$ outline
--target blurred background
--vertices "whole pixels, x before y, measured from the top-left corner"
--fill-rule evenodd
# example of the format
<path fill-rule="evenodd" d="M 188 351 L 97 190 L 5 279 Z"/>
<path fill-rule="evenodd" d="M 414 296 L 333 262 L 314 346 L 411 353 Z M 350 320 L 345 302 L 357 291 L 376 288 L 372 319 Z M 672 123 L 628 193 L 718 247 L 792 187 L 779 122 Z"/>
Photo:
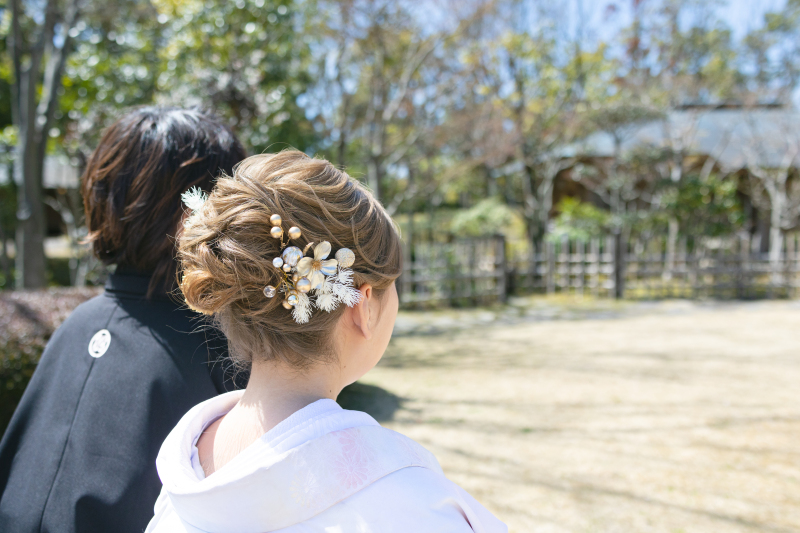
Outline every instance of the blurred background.
<path fill-rule="evenodd" d="M 800 1 L 796 0 L 428 0 L 0 0 L 0 427 L 4 428 L 50 334 L 78 303 L 98 293 L 107 274 L 81 242 L 86 233 L 79 187 L 81 172 L 103 129 L 133 105 L 156 104 L 202 107 L 225 119 L 253 154 L 293 147 L 327 158 L 372 188 L 403 232 L 405 263 L 398 285 L 403 311 L 383 364 L 345 394 L 342 401 L 373 411 L 384 423 L 416 438 L 438 455 L 447 473 L 518 531 L 800 531 L 798 318 L 800 289 Z"/>

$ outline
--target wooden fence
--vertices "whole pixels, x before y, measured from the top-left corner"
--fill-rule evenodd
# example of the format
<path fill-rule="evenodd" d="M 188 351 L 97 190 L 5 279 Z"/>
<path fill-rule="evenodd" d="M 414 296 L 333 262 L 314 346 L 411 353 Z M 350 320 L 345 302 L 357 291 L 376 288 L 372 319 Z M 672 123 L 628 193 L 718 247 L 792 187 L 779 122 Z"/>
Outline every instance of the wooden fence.
<path fill-rule="evenodd" d="M 505 240 L 501 236 L 489 238 L 465 240 L 444 244 L 435 243 L 415 244 L 412 257 L 408 247 L 404 248 L 404 269 L 397 285 L 402 303 L 406 306 L 415 306 L 435 304 L 473 305 L 498 301 L 504 301 L 508 293 L 507 283 L 509 279 Z"/>
<path fill-rule="evenodd" d="M 472 305 L 504 300 L 508 294 L 569 293 L 608 297 L 619 295 L 626 298 L 800 298 L 800 242 L 797 234 L 785 236 L 779 259 L 770 262 L 769 254 L 761 252 L 758 238 L 707 239 L 693 245 L 685 239 L 678 241 L 672 253 L 668 253 L 665 238 L 624 242 L 617 235 L 586 242 L 548 242 L 540 253 L 514 258 L 507 257 L 505 240 L 500 236 L 441 244 L 416 244 L 412 255 L 407 248 L 404 270 L 398 285 L 403 305 L 413 307 L 435 304 Z"/>

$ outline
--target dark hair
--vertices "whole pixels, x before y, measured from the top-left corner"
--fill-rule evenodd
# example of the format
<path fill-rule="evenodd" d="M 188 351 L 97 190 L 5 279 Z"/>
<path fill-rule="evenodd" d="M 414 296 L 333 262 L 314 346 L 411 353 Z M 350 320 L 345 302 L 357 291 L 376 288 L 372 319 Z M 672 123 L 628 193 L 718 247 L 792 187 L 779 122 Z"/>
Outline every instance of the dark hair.
<path fill-rule="evenodd" d="M 215 118 L 198 110 L 156 107 L 144 107 L 127 114 L 107 129 L 89 160 L 81 182 L 88 229 L 87 241 L 92 243 L 94 254 L 106 265 L 115 264 L 119 268 L 152 274 L 148 295 L 174 286 L 177 264 L 175 260 L 175 238 L 183 212 L 180 195 L 194 185 L 210 192 L 214 179 L 221 173 L 232 173 L 233 166 L 247 156 L 244 149 L 233 133 Z"/>

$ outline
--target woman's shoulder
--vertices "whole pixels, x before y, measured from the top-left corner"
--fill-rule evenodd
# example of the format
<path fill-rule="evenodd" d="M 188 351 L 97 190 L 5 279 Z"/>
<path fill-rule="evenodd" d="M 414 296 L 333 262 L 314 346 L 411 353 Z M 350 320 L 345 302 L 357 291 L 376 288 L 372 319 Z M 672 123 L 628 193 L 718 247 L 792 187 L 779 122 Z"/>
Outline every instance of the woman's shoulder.
<path fill-rule="evenodd" d="M 508 528 L 462 489 L 439 472 L 426 467 L 405 467 L 379 479 L 303 524 L 311 530 L 325 531 L 330 527 L 337 525 L 345 531 L 358 531 L 365 525 L 370 526 L 370 530 L 386 532 L 416 532 L 441 531 L 471 533 L 506 533 Z M 287 528 L 286 533 L 293 533 L 292 528 Z"/>
<path fill-rule="evenodd" d="M 228 524 L 231 530 L 280 531 L 286 533 L 326 530 L 330 528 L 346 531 L 439 531 L 491 533 L 503 533 L 507 530 L 473 499 L 446 478 L 434 456 L 413 440 L 383 427 L 363 413 L 330 409 L 324 418 L 311 417 L 312 434 L 305 434 L 307 424 L 303 423 L 259 441 L 213 475 L 201 481 L 192 472 L 188 450 L 206 422 L 229 410 L 242 393 L 230 393 L 200 404 L 187 413 L 163 445 L 157 462 L 159 474 L 175 510 L 156 516 L 154 527 L 165 521 L 170 512 L 176 512 L 185 520 L 209 530 L 204 524 Z"/>
<path fill-rule="evenodd" d="M 333 469 L 339 474 L 339 484 L 359 484 L 362 472 L 365 484 L 357 491 L 318 517 L 324 523 L 337 524 L 350 519 L 363 519 L 378 531 L 458 531 L 484 533 L 502 533 L 507 531 L 506 527 L 465 491 L 446 477 L 434 455 L 417 442 L 397 432 L 376 425 L 363 428 L 355 428 L 334 434 L 341 445 L 341 458 L 333 448 L 331 456 Z M 370 476 L 372 459 L 386 467 L 384 476 L 376 469 L 376 476 Z M 352 523 L 354 531 L 358 524 Z"/>

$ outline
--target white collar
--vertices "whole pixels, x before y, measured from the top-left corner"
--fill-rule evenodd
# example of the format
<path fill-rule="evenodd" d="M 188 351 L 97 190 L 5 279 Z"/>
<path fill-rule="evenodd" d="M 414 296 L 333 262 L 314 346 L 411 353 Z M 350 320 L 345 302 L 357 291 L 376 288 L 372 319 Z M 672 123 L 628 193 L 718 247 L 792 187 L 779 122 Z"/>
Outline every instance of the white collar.
<path fill-rule="evenodd" d="M 156 463 L 158 472 L 165 489 L 176 509 L 183 508 L 195 526 L 207 531 L 220 531 L 219 523 L 237 523 L 241 526 L 247 512 L 257 510 L 260 517 L 269 503 L 262 500 L 249 501 L 258 497 L 253 481 L 259 479 L 258 485 L 264 485 L 264 478 L 272 478 L 269 484 L 287 484 L 286 473 L 279 474 L 284 468 L 276 468 L 287 455 L 296 455 L 298 449 L 331 433 L 353 428 L 380 426 L 372 417 L 362 412 L 345 410 L 332 400 L 319 400 L 296 412 L 273 428 L 208 478 L 200 479 L 192 466 L 191 455 L 197 438 L 209 423 L 230 411 L 241 398 L 243 391 L 236 391 L 218 396 L 195 406 L 179 422 L 162 445 Z M 275 509 L 273 514 L 279 514 L 281 509 Z M 298 522 L 305 518 L 298 516 Z"/>
<path fill-rule="evenodd" d="M 241 390 L 223 394 L 200 403 L 187 413 L 170 433 L 161 448 L 157 460 L 159 475 L 165 487 L 172 483 L 184 488 L 195 483 L 205 484 L 206 488 L 224 483 L 232 477 L 242 476 L 255 463 L 262 462 L 331 432 L 359 426 L 380 425 L 370 416 L 364 412 L 345 410 L 331 399 L 321 399 L 297 411 L 274 427 L 208 478 L 198 479 L 191 464 L 192 449 L 200 435 L 210 423 L 226 414 L 238 403 L 245 391 Z"/>
<path fill-rule="evenodd" d="M 320 399 L 300 409 L 268 431 L 255 442 L 240 452 L 233 460 L 226 464 L 249 463 L 265 453 L 274 453 L 279 454 L 319 436 L 328 430 L 330 423 L 337 419 L 334 415 L 341 414 L 344 410 L 338 403 L 330 399 Z M 224 403 L 221 399 L 209 406 L 209 410 L 198 413 L 196 421 L 202 421 L 203 425 L 199 432 L 194 436 L 190 459 L 194 471 L 198 480 L 204 480 L 206 477 L 199 462 L 196 445 L 198 439 L 208 426 L 231 410 L 237 403 L 232 403 L 226 398 Z M 238 402 L 242 395 L 243 391 L 237 391 L 228 394 Z M 218 408 L 222 410 L 215 415 L 213 408 Z M 193 430 L 198 426 L 192 423 L 189 428 Z"/>

